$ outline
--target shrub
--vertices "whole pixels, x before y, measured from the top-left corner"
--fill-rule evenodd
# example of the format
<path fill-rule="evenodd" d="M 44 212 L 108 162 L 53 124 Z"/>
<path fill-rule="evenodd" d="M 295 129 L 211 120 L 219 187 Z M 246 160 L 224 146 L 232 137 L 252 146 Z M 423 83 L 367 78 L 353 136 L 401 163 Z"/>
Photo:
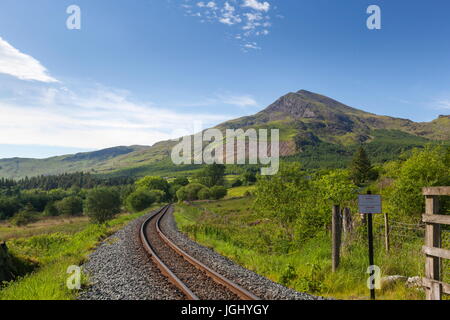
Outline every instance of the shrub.
<path fill-rule="evenodd" d="M 243 185 L 243 183 L 240 179 L 236 179 L 232 184 L 231 186 L 234 188 L 235 187 L 239 187 Z"/>
<path fill-rule="evenodd" d="M 177 177 L 173 182 L 174 186 L 175 185 L 185 186 L 189 184 L 189 180 L 185 177 Z"/>
<path fill-rule="evenodd" d="M 49 202 L 46 206 L 44 210 L 44 216 L 52 217 L 60 215 L 59 214 L 59 212 L 54 202 Z"/>
<path fill-rule="evenodd" d="M 136 186 L 138 189 L 142 189 L 146 191 L 156 190 L 160 190 L 164 192 L 164 199 L 162 200 L 168 200 L 168 198 L 170 191 L 170 186 L 169 184 L 164 178 L 152 176 L 148 176 L 141 179 L 136 182 Z"/>
<path fill-rule="evenodd" d="M 201 184 L 197 183 L 193 183 L 181 188 L 177 191 L 177 197 L 179 201 L 191 201 L 198 200 L 199 198 L 199 192 L 203 189 L 208 189 L 207 187 Z"/>
<path fill-rule="evenodd" d="M 165 192 L 164 192 L 160 190 L 151 190 L 150 193 L 154 194 L 155 198 L 156 198 L 155 202 L 159 203 L 164 201 L 166 199 L 166 195 Z"/>
<path fill-rule="evenodd" d="M 116 214 L 120 212 L 121 206 L 120 194 L 116 190 L 109 188 L 103 187 L 99 187 L 88 192 L 85 204 L 85 211 L 86 215 L 90 217 L 93 222 L 99 223 L 103 223 L 113 218 Z"/>
<path fill-rule="evenodd" d="M 391 175 L 397 178 L 390 189 L 387 193 L 387 202 L 390 211 L 394 216 L 413 217 L 420 220 L 420 216 L 424 211 L 424 198 L 422 194 L 422 188 L 426 187 L 446 185 L 450 185 L 450 148 L 445 148 L 440 147 L 428 147 L 422 150 L 418 149 L 413 150 L 412 156 L 399 165 Z M 445 211 L 444 206 L 440 209 Z M 444 200 L 442 205 L 446 204 Z"/>
<path fill-rule="evenodd" d="M 21 204 L 20 206 L 20 202 L 17 197 L 12 197 L 0 196 L 0 216 L 2 216 L 4 220 L 10 217 L 11 217 L 20 210 Z"/>
<path fill-rule="evenodd" d="M 198 193 L 198 199 L 201 200 L 205 200 L 210 199 L 211 195 L 211 192 L 209 188 L 205 187 L 206 188 L 202 188 Z"/>
<path fill-rule="evenodd" d="M 143 190 L 144 189 L 139 189 L 129 195 L 126 200 L 126 206 L 130 211 L 134 212 L 138 212 L 144 210 L 152 205 L 157 200 L 155 194 L 149 191 Z"/>
<path fill-rule="evenodd" d="M 210 189 L 211 198 L 216 200 L 223 199 L 227 194 L 227 190 L 225 187 L 221 186 L 215 186 Z"/>
<path fill-rule="evenodd" d="M 36 217 L 36 213 L 33 207 L 29 204 L 30 205 L 27 205 L 25 209 L 16 214 L 10 221 L 12 225 L 19 226 L 24 226 L 37 220 Z"/>
<path fill-rule="evenodd" d="M 224 183 L 225 166 L 223 164 L 219 164 L 213 163 L 215 164 L 205 166 L 201 171 L 196 174 L 196 179 L 197 177 L 198 182 L 206 186 L 211 187 L 217 185 L 223 185 Z"/>
<path fill-rule="evenodd" d="M 59 214 L 64 215 L 68 215 L 72 216 L 81 215 L 83 212 L 83 202 L 81 198 L 77 196 L 72 196 L 68 197 L 63 199 L 64 200 L 59 201 L 55 204 Z"/>

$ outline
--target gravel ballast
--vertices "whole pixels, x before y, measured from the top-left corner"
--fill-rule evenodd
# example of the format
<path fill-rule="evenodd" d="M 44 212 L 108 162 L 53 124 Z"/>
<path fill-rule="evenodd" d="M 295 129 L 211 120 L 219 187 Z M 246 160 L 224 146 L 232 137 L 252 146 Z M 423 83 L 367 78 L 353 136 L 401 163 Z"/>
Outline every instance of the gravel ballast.
<path fill-rule="evenodd" d="M 183 250 L 210 268 L 264 300 L 321 300 L 323 298 L 310 295 L 305 293 L 301 293 L 283 286 L 238 265 L 229 259 L 208 248 L 202 246 L 190 239 L 184 234 L 179 231 L 174 220 L 173 213 L 165 215 L 161 222 L 161 231 Z"/>
<path fill-rule="evenodd" d="M 178 300 L 184 297 L 160 272 L 147 255 L 140 242 L 139 235 L 140 225 L 155 212 L 139 218 L 130 223 L 125 227 L 104 241 L 90 256 L 88 261 L 83 267 L 84 271 L 88 274 L 91 285 L 84 291 L 80 294 L 79 299 L 86 300 Z"/>
<path fill-rule="evenodd" d="M 143 248 L 139 238 L 139 231 L 142 223 L 156 212 L 152 212 L 131 222 L 125 227 L 104 241 L 91 255 L 83 267 L 84 272 L 88 274 L 90 286 L 80 294 L 79 300 L 179 300 L 184 299 L 183 294 L 168 281 L 153 263 Z M 171 209 L 161 222 L 161 229 L 175 244 L 198 260 L 225 277 L 265 300 L 317 300 L 322 298 L 298 292 L 283 286 L 238 265 L 210 249 L 202 246 L 191 240 L 177 229 Z"/>

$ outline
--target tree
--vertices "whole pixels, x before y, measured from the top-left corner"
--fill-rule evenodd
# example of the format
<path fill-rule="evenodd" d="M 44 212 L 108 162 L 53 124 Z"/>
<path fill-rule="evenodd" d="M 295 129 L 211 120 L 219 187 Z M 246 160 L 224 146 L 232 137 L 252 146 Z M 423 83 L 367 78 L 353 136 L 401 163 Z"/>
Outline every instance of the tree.
<path fill-rule="evenodd" d="M 176 185 L 185 186 L 189 184 L 189 181 L 187 177 L 176 177 L 178 178 L 174 179 L 173 184 Z"/>
<path fill-rule="evenodd" d="M 147 191 L 156 190 L 160 190 L 164 192 L 164 199 L 162 200 L 169 200 L 170 190 L 170 186 L 168 182 L 163 178 L 154 176 L 147 176 L 137 181 L 136 184 L 137 189 L 142 189 Z"/>
<path fill-rule="evenodd" d="M 15 215 L 14 216 L 10 221 L 12 225 L 19 226 L 24 226 L 35 221 L 36 221 L 36 214 L 35 210 L 31 204 L 28 204 L 25 208 Z"/>
<path fill-rule="evenodd" d="M 237 179 L 233 181 L 231 185 L 231 187 L 236 188 L 234 187 L 239 187 L 243 185 L 243 182 L 239 179 Z"/>
<path fill-rule="evenodd" d="M 129 210 L 133 212 L 139 212 L 144 210 L 150 207 L 156 200 L 156 196 L 153 192 L 147 191 L 143 189 L 139 189 L 129 195 L 126 200 L 126 205 Z"/>
<path fill-rule="evenodd" d="M 166 195 L 164 191 L 160 190 L 151 190 L 150 193 L 152 193 L 155 197 L 155 202 L 159 203 L 164 201 L 164 200 L 166 197 Z"/>
<path fill-rule="evenodd" d="M 299 163 L 283 163 L 277 175 L 271 176 L 261 176 L 256 185 L 255 194 L 256 198 L 254 204 L 257 213 L 268 218 L 272 221 L 278 223 L 292 239 L 294 230 L 294 223 L 304 209 L 305 205 L 312 200 L 308 199 L 311 184 L 310 179 Z"/>
<path fill-rule="evenodd" d="M 387 202 L 389 211 L 394 215 L 401 217 L 416 217 L 418 220 L 424 211 L 424 198 L 422 194 L 422 188 L 425 187 L 450 185 L 450 147 L 428 147 L 425 149 L 416 149 L 412 151 L 412 156 L 398 166 L 393 174 L 397 177 L 391 188 L 387 188 Z M 443 198 L 441 202 L 441 211 L 450 210 L 449 206 L 448 199 Z"/>
<path fill-rule="evenodd" d="M 180 189 L 176 191 L 176 197 L 179 202 L 186 201 L 188 200 L 188 195 L 187 191 L 185 187 L 181 187 Z"/>
<path fill-rule="evenodd" d="M 198 199 L 201 200 L 206 200 L 211 198 L 211 190 L 208 188 L 207 187 L 200 189 L 200 191 L 198 193 Z"/>
<path fill-rule="evenodd" d="M 81 198 L 77 196 L 69 196 L 55 203 L 59 213 L 62 215 L 68 215 L 72 216 L 81 215 L 83 212 L 83 202 Z"/>
<path fill-rule="evenodd" d="M 58 216 L 59 214 L 59 212 L 54 202 L 48 202 L 44 210 L 44 215 L 50 217 Z"/>
<path fill-rule="evenodd" d="M 215 163 L 211 165 L 208 165 L 202 170 L 197 174 L 197 179 L 199 183 L 204 185 L 208 187 L 212 187 L 216 185 L 223 185 L 224 183 L 225 166 L 222 164 L 217 164 Z"/>
<path fill-rule="evenodd" d="M 359 147 L 352 160 L 350 167 L 351 173 L 351 177 L 354 183 L 358 185 L 361 185 L 371 180 L 376 179 L 376 174 L 365 150 L 363 147 Z"/>
<path fill-rule="evenodd" d="M 246 185 L 250 185 L 254 184 L 257 180 L 256 176 L 257 170 L 255 169 L 247 169 L 242 176 L 243 181 Z"/>
<path fill-rule="evenodd" d="M 11 217 L 20 210 L 21 206 L 21 204 L 18 198 L 16 197 L 12 197 L 0 196 L 0 217 L 4 219 Z"/>
<path fill-rule="evenodd" d="M 85 203 L 85 213 L 93 222 L 101 224 L 113 218 L 116 214 L 120 212 L 121 208 L 121 204 L 120 195 L 117 191 L 111 188 L 103 187 L 97 187 L 97 188 L 90 190 L 87 195 Z"/>
<path fill-rule="evenodd" d="M 201 189 L 207 188 L 206 186 L 198 183 L 192 183 L 182 188 L 180 188 L 177 192 L 177 197 L 179 201 L 191 201 L 198 200 L 199 198 L 199 193 Z"/>
<path fill-rule="evenodd" d="M 225 187 L 221 186 L 213 186 L 210 190 L 210 195 L 212 199 L 216 200 L 223 199 L 227 194 L 227 190 Z"/>
<path fill-rule="evenodd" d="M 346 170 L 334 170 L 326 174 L 321 176 L 315 181 L 316 187 L 320 194 L 324 200 L 328 201 L 330 208 L 332 204 L 333 205 L 341 205 L 342 207 L 349 204 L 349 202 L 356 198 L 357 192 L 358 187 L 351 181 L 349 172 Z"/>

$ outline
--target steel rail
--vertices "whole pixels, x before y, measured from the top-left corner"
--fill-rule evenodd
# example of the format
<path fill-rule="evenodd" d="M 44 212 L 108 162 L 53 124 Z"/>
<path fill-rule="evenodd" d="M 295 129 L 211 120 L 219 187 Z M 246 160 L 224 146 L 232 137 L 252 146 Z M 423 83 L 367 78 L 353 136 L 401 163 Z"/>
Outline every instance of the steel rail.
<path fill-rule="evenodd" d="M 159 268 L 163 275 L 167 277 L 172 284 L 173 284 L 184 293 L 188 300 L 200 300 L 197 295 L 196 295 L 180 280 L 158 256 L 150 244 L 149 240 L 147 237 L 145 230 L 149 223 L 156 217 L 161 213 L 165 213 L 169 208 L 169 205 L 160 209 L 157 213 L 153 215 L 144 222 L 141 227 L 140 231 L 140 235 L 141 241 L 145 249 L 158 268 Z"/>
<path fill-rule="evenodd" d="M 167 245 L 178 254 L 184 258 L 185 260 L 196 268 L 202 271 L 209 277 L 217 283 L 223 286 L 243 300 L 260 300 L 260 298 L 228 279 L 208 267 L 187 253 L 174 243 L 161 231 L 160 224 L 162 219 L 172 206 L 170 205 L 164 207 L 158 212 L 143 223 L 141 230 L 141 238 L 147 251 L 151 250 L 151 256 L 161 270 L 169 279 L 172 283 L 185 293 L 189 300 L 199 300 L 199 298 L 166 266 L 157 256 L 151 246 L 145 234 L 145 229 L 148 224 L 153 218 L 158 217 L 156 224 L 156 229 L 158 234 L 164 242 Z"/>

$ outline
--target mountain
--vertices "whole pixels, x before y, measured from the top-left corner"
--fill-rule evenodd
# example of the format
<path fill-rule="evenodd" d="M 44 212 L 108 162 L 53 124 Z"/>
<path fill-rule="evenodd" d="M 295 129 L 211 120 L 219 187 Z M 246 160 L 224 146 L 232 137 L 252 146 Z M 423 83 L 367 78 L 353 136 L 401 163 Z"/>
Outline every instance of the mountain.
<path fill-rule="evenodd" d="M 349 106 L 325 96 L 304 90 L 293 93 L 288 93 L 257 114 L 228 121 L 217 126 L 219 130 L 232 129 L 265 129 L 280 128 L 280 154 L 285 157 L 301 160 L 308 167 L 333 166 L 344 166 L 358 145 L 364 144 L 376 162 L 381 162 L 395 158 L 402 152 L 412 148 L 441 141 L 450 142 L 450 116 L 441 116 L 434 121 L 417 123 L 410 120 L 372 114 Z M 198 169 L 196 165 L 174 166 L 170 159 L 171 148 L 178 142 L 170 141 L 162 141 L 150 147 L 140 146 L 108 148 L 104 150 L 50 158 L 41 160 L 16 158 L 0 160 L 0 177 L 18 178 L 28 176 L 55 174 L 66 172 L 87 171 L 98 174 L 142 176 L 148 174 L 170 175 L 177 171 L 188 171 Z"/>

